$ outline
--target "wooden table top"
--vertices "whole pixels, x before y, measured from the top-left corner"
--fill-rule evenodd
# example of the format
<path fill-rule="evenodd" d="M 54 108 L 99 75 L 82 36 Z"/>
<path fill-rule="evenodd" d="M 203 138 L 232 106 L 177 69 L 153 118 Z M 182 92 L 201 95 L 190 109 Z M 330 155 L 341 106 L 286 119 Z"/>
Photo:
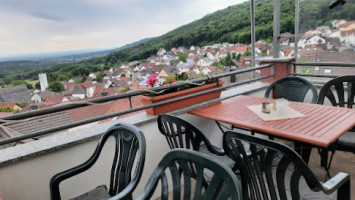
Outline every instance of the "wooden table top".
<path fill-rule="evenodd" d="M 306 115 L 306 117 L 269 121 L 264 121 L 246 107 L 249 105 L 259 105 L 264 98 L 249 96 L 239 96 L 190 111 L 189 113 L 194 115 L 213 120 L 226 123 L 245 128 L 259 132 L 268 134 L 288 139 L 302 142 L 322 147 L 327 147 L 338 139 L 342 135 L 355 126 L 355 109 L 352 109 L 305 103 L 293 102 L 289 101 L 289 106 L 298 111 Z"/>

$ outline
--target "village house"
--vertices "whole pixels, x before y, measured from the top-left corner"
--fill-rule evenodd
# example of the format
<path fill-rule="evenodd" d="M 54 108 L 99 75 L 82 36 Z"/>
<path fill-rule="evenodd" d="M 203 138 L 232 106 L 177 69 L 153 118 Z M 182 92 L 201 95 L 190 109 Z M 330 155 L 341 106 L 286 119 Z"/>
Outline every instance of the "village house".
<path fill-rule="evenodd" d="M 219 60 L 226 57 L 227 55 L 227 53 L 225 49 L 220 49 L 217 53 L 216 55 L 218 60 Z"/>
<path fill-rule="evenodd" d="M 305 45 L 309 45 L 324 44 L 326 43 L 326 41 L 324 37 L 316 35 L 314 35 L 314 36 L 301 39 L 298 43 L 298 47 L 305 48 Z"/>
<path fill-rule="evenodd" d="M 214 66 L 208 66 L 206 67 L 202 67 L 200 68 L 200 72 L 204 74 L 205 75 L 213 73 L 216 69 Z"/>
<path fill-rule="evenodd" d="M 54 105 L 66 102 L 69 102 L 69 98 L 68 98 L 65 96 L 64 95 L 55 93 L 56 94 L 50 94 L 52 95 L 42 97 L 42 99 L 46 105 Z"/>
<path fill-rule="evenodd" d="M 179 73 L 179 69 L 177 67 L 173 66 L 168 66 L 170 67 L 167 67 L 161 70 L 158 75 L 159 78 L 166 78 L 170 75 L 175 75 Z"/>
<path fill-rule="evenodd" d="M 15 110 L 20 111 L 22 108 L 18 103 L 14 102 L 0 102 L 0 107 L 9 107 Z"/>
<path fill-rule="evenodd" d="M 201 58 L 197 63 L 197 65 L 202 66 L 208 66 L 213 64 L 213 60 L 208 57 L 204 57 L 206 58 Z"/>
<path fill-rule="evenodd" d="M 238 55 L 239 54 L 243 55 L 248 49 L 248 47 L 246 46 L 232 46 L 234 47 L 230 47 L 226 50 L 229 52 L 231 53 L 229 54 L 234 54 Z"/>
<path fill-rule="evenodd" d="M 185 62 L 180 61 L 176 66 L 179 71 L 180 75 L 181 73 L 185 73 L 189 71 L 189 66 L 193 66 L 187 63 L 183 63 Z M 190 60 L 192 60 L 191 58 Z"/>
<path fill-rule="evenodd" d="M 160 48 L 157 53 L 157 56 L 161 57 L 162 56 L 166 53 L 166 50 L 164 48 Z"/>
<path fill-rule="evenodd" d="M 252 63 L 252 57 L 248 56 L 242 56 L 240 59 L 240 63 L 241 63 L 243 67 L 247 67 L 251 65 Z"/>

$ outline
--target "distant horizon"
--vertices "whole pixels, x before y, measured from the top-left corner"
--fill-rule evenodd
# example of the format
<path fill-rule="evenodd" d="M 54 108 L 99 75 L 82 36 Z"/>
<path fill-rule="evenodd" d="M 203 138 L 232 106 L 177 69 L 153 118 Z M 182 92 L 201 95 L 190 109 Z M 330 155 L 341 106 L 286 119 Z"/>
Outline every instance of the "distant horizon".
<path fill-rule="evenodd" d="M 13 61 L 21 59 L 31 60 L 42 59 L 46 59 L 45 57 L 51 58 L 56 57 L 67 56 L 79 54 L 83 54 L 92 52 L 108 50 L 110 49 L 79 49 L 77 50 L 70 50 L 66 51 L 50 52 L 39 53 L 29 54 L 16 55 L 8 56 L 3 56 L 5 57 L 0 56 L 0 62 L 5 61 Z M 115 48 L 110 48 L 113 49 Z"/>
<path fill-rule="evenodd" d="M 0 23 L 0 61 L 24 57 L 35 57 L 39 55 L 58 54 L 69 52 L 79 52 L 88 53 L 92 51 L 97 51 L 113 49 L 147 38 L 160 36 L 181 26 L 190 23 L 218 10 L 224 9 L 230 6 L 244 2 L 246 0 L 238 0 L 234 1 L 226 0 L 199 0 L 192 2 L 186 0 L 174 1 L 174 2 L 159 0 L 149 1 L 135 0 L 127 2 L 122 0 L 106 0 L 98 2 L 91 0 L 79 3 L 68 0 L 64 0 L 59 2 L 49 2 L 45 0 L 33 0 L 29 2 L 25 0 L 0 1 L 0 17 L 3 19 L 12 19 Z"/>

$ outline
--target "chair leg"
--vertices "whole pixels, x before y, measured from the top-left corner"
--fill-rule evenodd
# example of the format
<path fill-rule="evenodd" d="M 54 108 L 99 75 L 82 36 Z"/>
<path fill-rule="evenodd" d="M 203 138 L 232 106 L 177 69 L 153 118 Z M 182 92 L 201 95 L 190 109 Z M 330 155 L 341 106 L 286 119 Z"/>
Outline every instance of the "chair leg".
<path fill-rule="evenodd" d="M 334 148 L 331 152 L 331 157 L 330 155 L 329 163 L 326 163 L 325 169 L 326 173 L 326 179 L 325 177 L 326 181 L 328 177 L 330 179 L 331 178 L 329 170 L 331 165 L 332 160 L 335 153 L 335 152 Z"/>
<path fill-rule="evenodd" d="M 351 197 L 350 180 L 347 180 L 349 181 L 345 181 L 347 182 L 345 183 L 338 189 L 337 194 L 337 200 L 350 200 L 351 198 Z"/>

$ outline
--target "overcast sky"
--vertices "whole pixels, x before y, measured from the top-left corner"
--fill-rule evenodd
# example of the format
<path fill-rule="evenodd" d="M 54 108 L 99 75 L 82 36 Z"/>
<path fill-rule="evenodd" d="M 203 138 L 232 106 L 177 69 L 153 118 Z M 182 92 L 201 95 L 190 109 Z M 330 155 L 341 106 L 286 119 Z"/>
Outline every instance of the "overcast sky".
<path fill-rule="evenodd" d="M 242 2 L 246 0 L 0 0 L 0 57 L 15 55 L 31 54 L 77 50 L 88 49 L 101 49 L 116 48 L 139 40 L 145 38 L 159 36 L 182 25 L 189 23 L 217 10 L 223 9 Z"/>

